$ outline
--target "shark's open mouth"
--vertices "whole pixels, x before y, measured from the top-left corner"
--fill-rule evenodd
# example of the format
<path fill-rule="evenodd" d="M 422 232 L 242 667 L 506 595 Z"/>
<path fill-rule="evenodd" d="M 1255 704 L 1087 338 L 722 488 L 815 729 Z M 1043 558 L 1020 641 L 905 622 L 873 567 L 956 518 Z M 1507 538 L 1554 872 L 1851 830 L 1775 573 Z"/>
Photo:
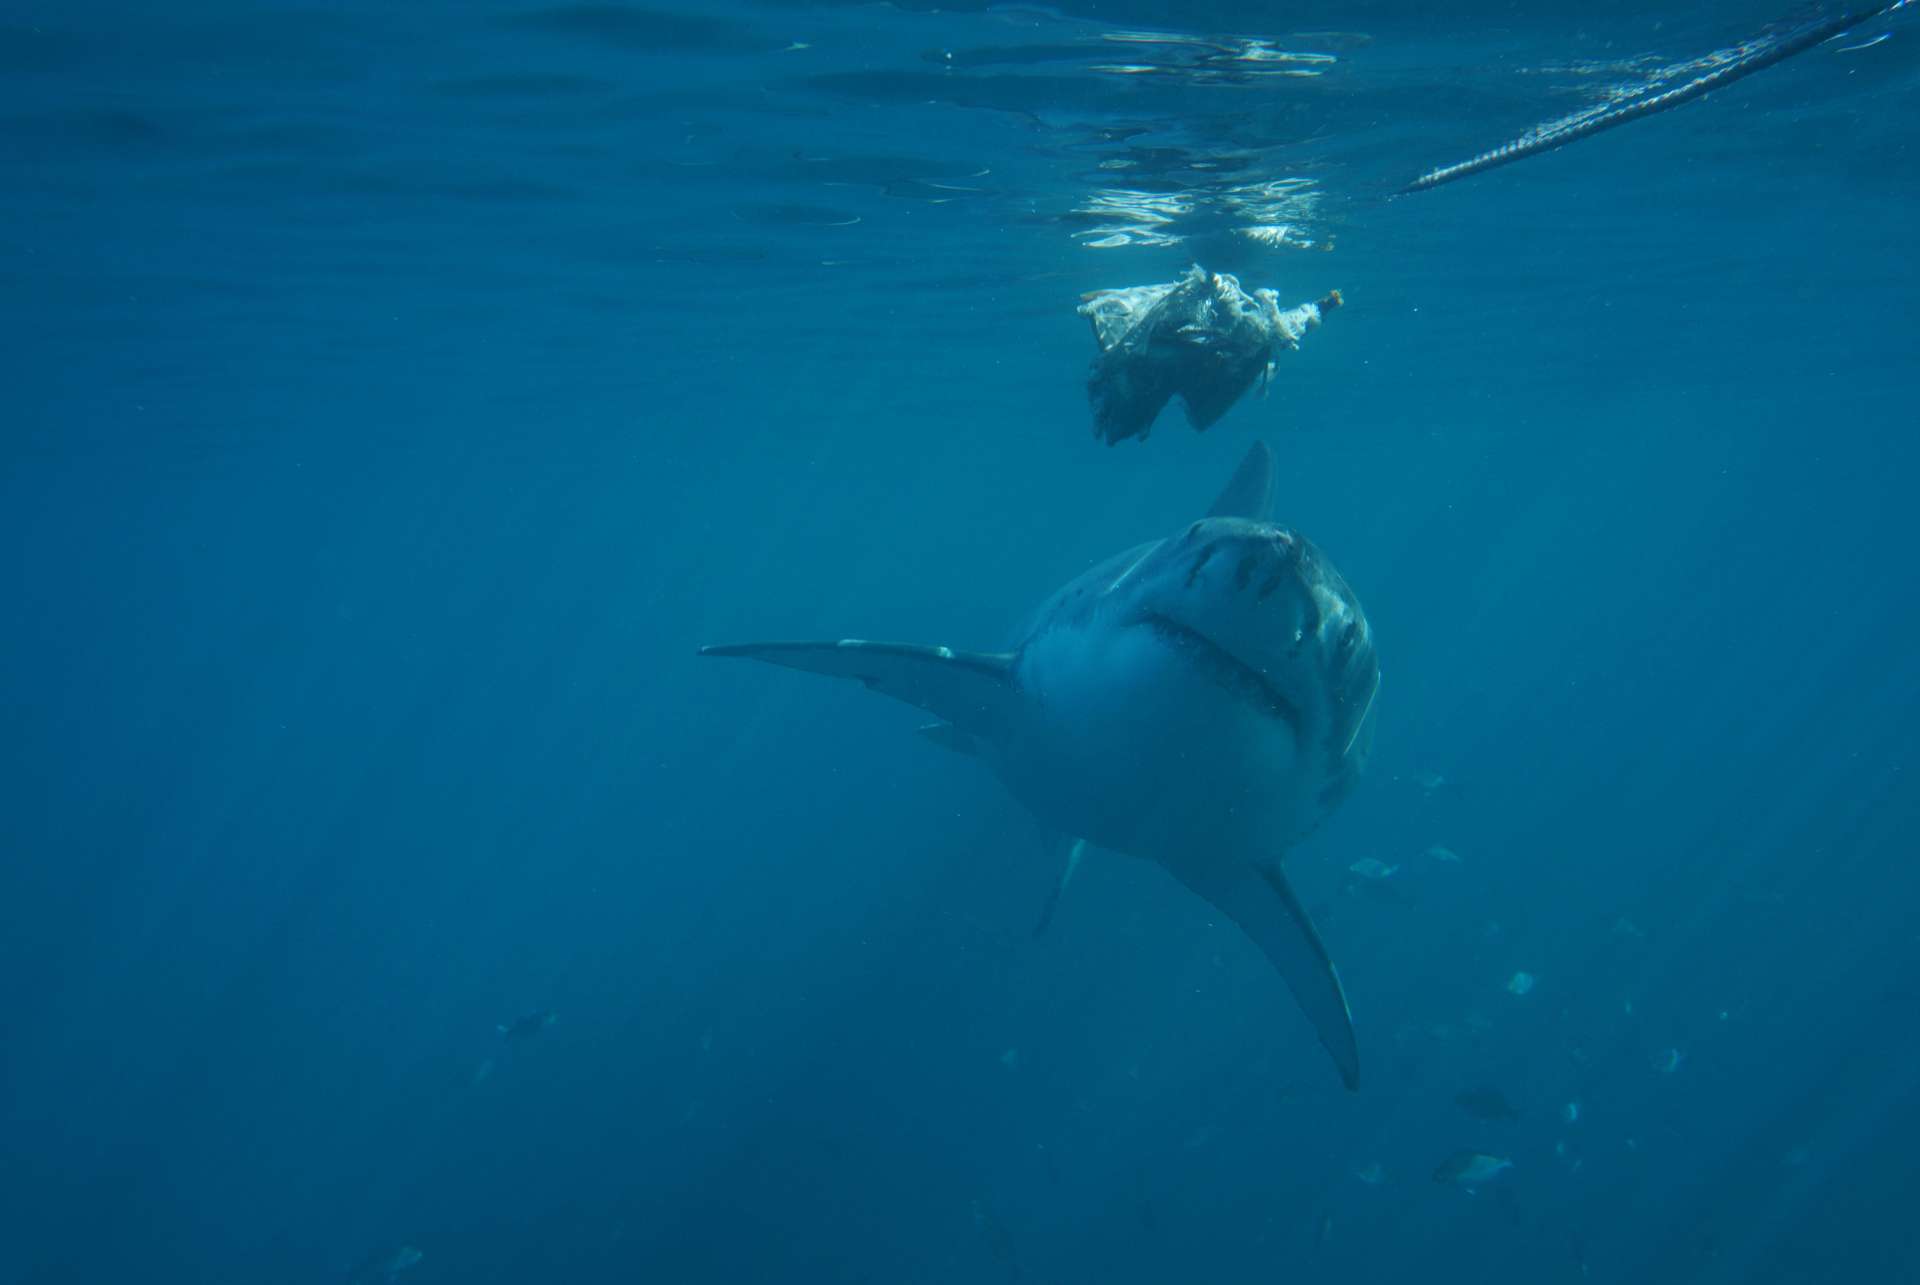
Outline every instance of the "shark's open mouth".
<path fill-rule="evenodd" d="M 1148 612 L 1139 617 L 1137 623 L 1153 631 L 1214 681 L 1269 715 L 1285 723 L 1298 739 L 1304 735 L 1304 720 L 1298 707 L 1264 674 L 1248 665 L 1204 635 L 1181 623 L 1158 613 Z"/>

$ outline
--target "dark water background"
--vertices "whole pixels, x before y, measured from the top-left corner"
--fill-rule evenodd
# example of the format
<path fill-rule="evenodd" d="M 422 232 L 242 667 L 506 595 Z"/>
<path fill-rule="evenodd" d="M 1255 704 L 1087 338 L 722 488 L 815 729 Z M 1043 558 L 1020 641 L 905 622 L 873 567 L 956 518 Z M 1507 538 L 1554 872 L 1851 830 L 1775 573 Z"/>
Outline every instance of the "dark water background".
<path fill-rule="evenodd" d="M 401 1243 L 425 1252 L 406 1282 L 1897 1281 L 1915 1276 L 1920 1095 L 1915 527 L 1920 31 L 1902 14 L 1871 49 L 1819 49 L 1699 104 L 1459 186 L 1386 202 L 1391 187 L 1589 101 L 1594 88 L 1753 34 L 1768 5 L 1307 5 L 831 6 L 60 4 L 15 0 L 0 10 L 1 594 L 0 1281 L 330 1282 Z M 1256 435 L 1281 457 L 1280 513 L 1331 555 L 1368 605 L 1386 673 L 1370 778 L 1291 864 L 1352 992 L 1367 1082 L 1348 1096 L 1254 949 L 1154 868 L 1094 857 L 1042 941 L 1027 935 L 1051 876 L 1026 820 L 981 771 L 915 739 L 915 713 L 831 683 L 693 658 L 702 641 L 848 634 L 995 647 L 1031 604 L 1094 560 L 1193 518 Z M 1285 362 L 1276 391 L 1198 437 L 1171 415 L 1147 443 L 1104 449 L 1088 436 L 1080 291 L 1168 278 L 1195 256 L 1302 300 L 1339 286 L 1350 305 Z M 1234 234 L 1247 191 L 1281 192 L 1308 248 L 1259 248 Z M 1512 1157 L 1515 1168 L 1474 1197 L 1429 1178 L 1459 1148 Z M 1247 59 L 1249 45 L 1111 41 L 1138 30 L 1263 38 L 1334 62 Z M 1184 206 L 1105 250 L 1115 187 Z M 1349 862 L 1399 864 L 1391 900 L 1349 892 Z M 494 1025 L 545 1008 L 560 1020 L 524 1048 L 503 1048 Z M 1476 1120 L 1454 1096 L 1491 1084 L 1521 1118 Z"/>

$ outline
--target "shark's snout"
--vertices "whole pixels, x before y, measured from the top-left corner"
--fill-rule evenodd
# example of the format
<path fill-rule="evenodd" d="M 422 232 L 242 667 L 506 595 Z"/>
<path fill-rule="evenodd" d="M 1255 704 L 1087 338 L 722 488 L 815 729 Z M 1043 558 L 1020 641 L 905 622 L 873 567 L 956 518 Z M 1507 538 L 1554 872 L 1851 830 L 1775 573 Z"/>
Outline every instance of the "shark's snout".
<path fill-rule="evenodd" d="M 1312 542 L 1281 526 L 1240 518 L 1213 518 L 1201 521 L 1163 545 L 1139 570 L 1127 608 L 1128 618 L 1176 643 L 1180 654 L 1287 719 L 1308 742 L 1327 741 L 1336 757 L 1345 755 L 1379 680 L 1368 627 L 1354 594 Z"/>
<path fill-rule="evenodd" d="M 1258 664 L 1291 652 L 1319 627 L 1319 607 L 1313 591 L 1316 561 L 1310 544 L 1283 527 L 1241 519 L 1211 519 L 1196 524 L 1167 550 L 1169 564 L 1144 595 L 1149 611 L 1174 618 L 1236 653 L 1245 663 Z"/>

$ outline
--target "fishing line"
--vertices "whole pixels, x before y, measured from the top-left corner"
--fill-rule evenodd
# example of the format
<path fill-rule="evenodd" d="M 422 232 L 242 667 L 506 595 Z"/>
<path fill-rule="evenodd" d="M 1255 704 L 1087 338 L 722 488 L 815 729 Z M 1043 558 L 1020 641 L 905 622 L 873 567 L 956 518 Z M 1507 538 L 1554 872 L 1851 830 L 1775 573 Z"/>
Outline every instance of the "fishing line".
<path fill-rule="evenodd" d="M 1897 0 L 1891 4 L 1830 17 L 1816 17 L 1797 23 L 1779 23 L 1751 39 L 1696 60 L 1712 68 L 1678 86 L 1644 97 L 1601 105 L 1535 127 L 1504 144 L 1457 163 L 1427 171 L 1401 188 L 1397 195 L 1405 195 L 1434 188 L 1550 151 L 1612 128 L 1674 108 L 1850 32 L 1868 22 L 1906 7 L 1913 0 Z"/>

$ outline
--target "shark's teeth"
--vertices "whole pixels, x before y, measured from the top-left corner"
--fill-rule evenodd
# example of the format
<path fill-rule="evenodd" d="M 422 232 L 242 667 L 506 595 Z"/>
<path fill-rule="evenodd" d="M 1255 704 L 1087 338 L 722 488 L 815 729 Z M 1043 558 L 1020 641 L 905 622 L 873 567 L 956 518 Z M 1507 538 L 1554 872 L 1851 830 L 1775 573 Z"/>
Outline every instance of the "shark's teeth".
<path fill-rule="evenodd" d="M 1150 629 L 1194 660 L 1196 665 L 1226 687 L 1236 692 L 1287 724 L 1297 739 L 1304 736 L 1304 719 L 1298 707 L 1263 674 L 1249 666 L 1202 634 L 1179 622 L 1158 613 L 1146 613 L 1136 622 Z"/>

